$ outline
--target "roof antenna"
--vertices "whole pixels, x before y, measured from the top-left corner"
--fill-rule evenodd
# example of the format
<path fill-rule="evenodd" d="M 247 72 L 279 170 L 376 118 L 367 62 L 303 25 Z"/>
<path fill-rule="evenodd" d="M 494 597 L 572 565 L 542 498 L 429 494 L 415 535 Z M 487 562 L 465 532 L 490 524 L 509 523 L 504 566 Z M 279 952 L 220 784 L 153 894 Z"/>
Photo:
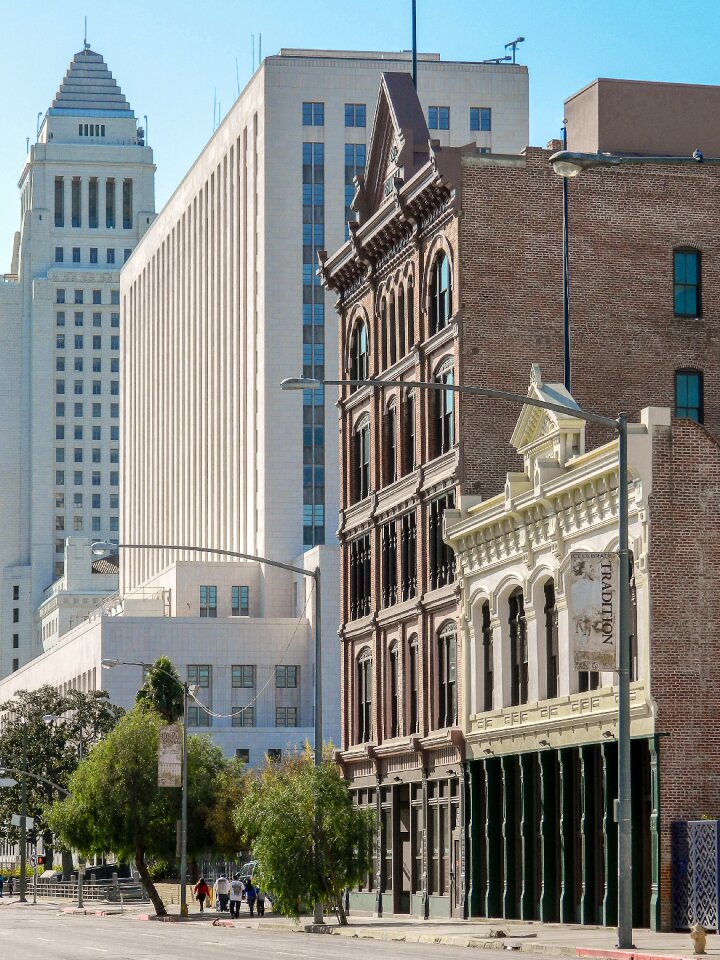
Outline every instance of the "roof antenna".
<path fill-rule="evenodd" d="M 262 63 L 262 35 L 263 34 L 259 33 L 259 43 L 258 64 L 258 68 Z"/>
<path fill-rule="evenodd" d="M 254 33 L 251 33 L 252 55 L 252 72 L 255 73 L 255 37 Z"/>
<path fill-rule="evenodd" d="M 90 50 L 90 45 L 87 40 L 87 15 L 84 18 L 84 40 L 83 47 L 85 51 Z"/>
<path fill-rule="evenodd" d="M 239 76 L 238 57 L 235 58 L 236 70 L 237 97 L 241 96 L 240 95 L 240 83 Z"/>
<path fill-rule="evenodd" d="M 416 91 L 417 89 L 417 49 L 416 8 L 416 0 L 412 0 L 412 80 Z"/>

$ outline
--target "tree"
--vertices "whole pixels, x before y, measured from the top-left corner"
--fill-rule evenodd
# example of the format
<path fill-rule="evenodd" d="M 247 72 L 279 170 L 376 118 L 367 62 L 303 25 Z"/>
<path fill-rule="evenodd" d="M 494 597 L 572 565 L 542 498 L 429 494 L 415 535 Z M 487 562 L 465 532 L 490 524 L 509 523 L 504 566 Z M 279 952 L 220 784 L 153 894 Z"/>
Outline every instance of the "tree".
<path fill-rule="evenodd" d="M 70 778 L 83 756 L 113 728 L 124 711 L 110 703 L 106 691 L 82 692 L 74 689 L 60 695 L 54 687 L 47 685 L 33 691 L 21 691 L 0 705 L 0 711 L 7 720 L 0 734 L 0 765 L 20 770 L 23 764 L 23 732 L 27 735 L 28 755 L 28 770 L 67 789 Z M 46 817 L 46 808 L 58 796 L 51 786 L 27 777 L 27 814 L 34 818 L 36 826 L 30 835 L 31 842 L 38 834 L 43 836 L 46 851 L 52 856 L 52 835 Z M 20 810 L 21 777 L 17 777 L 18 786 L 0 790 L 0 838 L 11 843 L 19 841 L 19 829 L 10 825 L 10 816 Z M 57 718 L 47 724 L 42 718 L 49 714 Z"/>
<path fill-rule="evenodd" d="M 274 895 L 274 908 L 286 915 L 298 916 L 303 908 L 319 900 L 329 901 L 341 924 L 347 923 L 342 900 L 345 889 L 355 884 L 370 868 L 376 818 L 374 813 L 355 808 L 339 768 L 328 760 L 316 767 L 308 751 L 278 764 L 269 764 L 255 776 L 235 815 L 236 825 L 248 834 L 258 865 L 261 884 Z"/>
<path fill-rule="evenodd" d="M 136 702 L 149 704 L 165 719 L 166 723 L 173 723 L 184 716 L 184 690 L 182 681 L 173 663 L 168 657 L 160 656 L 150 669 L 136 696 Z"/>
<path fill-rule="evenodd" d="M 111 850 L 121 859 L 135 864 L 158 916 L 164 916 L 167 912 L 149 874 L 148 859 L 172 859 L 176 844 L 176 823 L 180 815 L 181 791 L 157 786 L 159 730 L 166 720 L 145 703 L 140 703 L 126 714 L 108 737 L 96 746 L 71 777 L 69 786 L 71 796 L 55 804 L 49 814 L 50 825 L 64 841 L 85 855 L 102 854 Z M 216 781 L 225 764 L 221 751 L 206 737 L 193 737 L 188 740 L 188 775 L 189 849 L 199 852 L 208 846 L 208 837 L 194 827 L 195 823 L 204 823 L 204 812 L 212 804 Z"/>
<path fill-rule="evenodd" d="M 215 793 L 212 804 L 207 809 L 205 817 L 206 835 L 212 838 L 212 852 L 229 859 L 235 859 L 240 851 L 247 849 L 249 844 L 244 829 L 238 827 L 233 814 L 241 805 L 249 790 L 250 777 L 241 761 L 234 758 L 227 762 L 217 776 Z"/>

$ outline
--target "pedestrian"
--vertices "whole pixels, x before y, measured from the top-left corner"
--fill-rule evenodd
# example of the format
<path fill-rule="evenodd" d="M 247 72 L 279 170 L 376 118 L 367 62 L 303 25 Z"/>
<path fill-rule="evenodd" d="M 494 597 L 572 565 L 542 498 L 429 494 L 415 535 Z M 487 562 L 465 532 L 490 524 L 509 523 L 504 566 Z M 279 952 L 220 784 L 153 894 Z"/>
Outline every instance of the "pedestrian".
<path fill-rule="evenodd" d="M 0 873 L 0 900 L 3 896 L 3 891 L 5 880 L 4 876 Z"/>
<path fill-rule="evenodd" d="M 14 881 L 14 877 L 10 876 L 8 882 L 8 893 L 9 897 L 12 897 L 14 893 L 14 887 L 15 883 Z"/>
<path fill-rule="evenodd" d="M 227 909 L 230 891 L 230 883 L 223 873 L 214 883 L 214 890 L 218 912 L 225 912 Z"/>
<path fill-rule="evenodd" d="M 251 880 L 253 879 L 248 879 L 246 886 L 246 898 L 248 905 L 251 918 L 254 914 L 254 909 L 257 897 L 257 891 Z"/>
<path fill-rule="evenodd" d="M 257 906 L 257 913 L 258 917 L 263 917 L 265 913 L 265 906 L 266 894 L 264 890 L 258 885 L 256 888 Z"/>
<path fill-rule="evenodd" d="M 230 889 L 229 904 L 230 914 L 232 918 L 239 918 L 241 904 L 243 891 L 243 885 L 239 874 L 235 874 L 232 881 L 230 881 Z"/>
<path fill-rule="evenodd" d="M 200 906 L 200 913 L 204 912 L 204 903 L 206 899 L 210 897 L 210 889 L 203 876 L 194 887 L 194 894 L 196 899 Z"/>

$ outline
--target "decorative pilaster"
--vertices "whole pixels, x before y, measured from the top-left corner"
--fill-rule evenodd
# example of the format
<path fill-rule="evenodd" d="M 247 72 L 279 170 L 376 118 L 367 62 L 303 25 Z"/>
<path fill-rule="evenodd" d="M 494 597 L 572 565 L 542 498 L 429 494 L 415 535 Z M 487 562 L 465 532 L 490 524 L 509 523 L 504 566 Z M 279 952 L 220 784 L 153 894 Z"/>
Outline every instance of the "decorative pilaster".
<path fill-rule="evenodd" d="M 617 823 L 615 822 L 613 805 L 618 793 L 617 780 L 618 769 L 617 746 L 615 741 L 602 743 L 603 795 L 603 827 L 605 856 L 604 861 L 604 870 L 605 886 L 602 911 L 602 925 L 613 927 L 617 924 L 618 893 L 617 888 L 617 862 L 618 854 Z"/>
<path fill-rule="evenodd" d="M 516 802 L 517 786 L 517 770 L 518 758 L 516 754 L 502 757 L 501 762 L 503 786 L 503 823 L 504 879 L 503 902 L 503 918 L 514 918 L 518 916 L 518 893 L 516 880 L 517 872 L 516 844 L 517 834 Z"/>
<path fill-rule="evenodd" d="M 560 846 L 561 868 L 560 907 L 560 923 L 575 923 L 574 886 L 574 865 L 573 858 L 574 836 L 573 809 L 573 749 L 561 749 L 558 754 L 560 769 Z"/>
<path fill-rule="evenodd" d="M 520 770 L 520 787 L 521 797 L 520 801 L 521 817 L 520 831 L 522 850 L 522 887 L 520 899 L 520 919 L 531 920 L 536 919 L 535 863 L 536 858 L 535 843 L 535 799 L 536 753 L 524 753 L 519 756 Z"/>
<path fill-rule="evenodd" d="M 428 787 L 427 778 L 427 768 L 423 765 L 422 776 L 422 803 L 423 829 L 422 856 L 422 915 L 424 919 L 429 919 L 429 850 L 428 845 L 429 833 L 428 829 L 429 819 Z"/>
<path fill-rule="evenodd" d="M 549 750 L 538 754 L 540 782 L 540 830 L 541 886 L 538 917 L 542 922 L 556 922 L 558 918 L 557 885 L 557 856 L 558 834 L 557 825 L 558 821 L 556 773 L 557 753 Z"/>
<path fill-rule="evenodd" d="M 484 789 L 484 767 L 477 761 L 468 761 L 466 765 L 467 769 L 466 784 L 466 809 L 467 819 L 465 832 L 466 844 L 465 867 L 465 881 L 467 890 L 466 905 L 466 917 L 478 917 L 483 915 L 483 892 L 480 888 L 481 860 L 481 838 L 486 826 L 481 820 L 481 798 L 480 791 Z"/>
<path fill-rule="evenodd" d="M 596 923 L 595 908 L 595 858 L 597 854 L 595 839 L 594 780 L 594 752 L 596 748 L 592 745 L 586 745 L 579 748 L 580 764 L 580 794 L 581 806 L 580 829 L 582 855 L 581 860 L 581 880 L 580 921 L 584 924 L 592 924 Z"/>
<path fill-rule="evenodd" d="M 650 791 L 651 801 L 650 824 L 651 867 L 650 929 L 658 931 L 661 929 L 661 889 L 660 866 L 660 739 L 656 734 L 648 740 L 650 759 Z"/>
<path fill-rule="evenodd" d="M 384 852 L 382 841 L 382 820 L 381 779 L 379 772 L 376 777 L 376 818 L 377 822 L 376 835 L 376 859 L 375 882 L 376 895 L 375 914 L 376 917 L 382 917 L 383 913 L 382 890 L 382 868 Z"/>
<path fill-rule="evenodd" d="M 502 799 L 503 781 L 499 758 L 484 761 L 485 779 L 485 842 L 486 864 L 485 916 L 489 918 L 501 917 L 502 912 L 502 891 L 503 833 L 502 827 L 503 817 L 503 803 Z"/>

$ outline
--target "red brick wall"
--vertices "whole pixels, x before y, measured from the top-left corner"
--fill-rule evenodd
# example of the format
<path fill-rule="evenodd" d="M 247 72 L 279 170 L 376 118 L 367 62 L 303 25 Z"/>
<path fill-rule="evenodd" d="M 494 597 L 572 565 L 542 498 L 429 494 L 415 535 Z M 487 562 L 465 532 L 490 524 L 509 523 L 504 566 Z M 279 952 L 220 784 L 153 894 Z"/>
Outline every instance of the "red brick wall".
<path fill-rule="evenodd" d="M 720 818 L 720 572 L 720 445 L 700 426 L 688 420 L 672 420 L 672 428 L 656 428 L 653 452 L 653 487 L 650 502 L 650 544 L 648 566 L 650 605 L 651 692 L 658 705 L 656 732 L 660 733 L 661 906 L 663 927 L 669 927 L 671 920 L 671 865 L 670 824 L 675 819 Z"/>

